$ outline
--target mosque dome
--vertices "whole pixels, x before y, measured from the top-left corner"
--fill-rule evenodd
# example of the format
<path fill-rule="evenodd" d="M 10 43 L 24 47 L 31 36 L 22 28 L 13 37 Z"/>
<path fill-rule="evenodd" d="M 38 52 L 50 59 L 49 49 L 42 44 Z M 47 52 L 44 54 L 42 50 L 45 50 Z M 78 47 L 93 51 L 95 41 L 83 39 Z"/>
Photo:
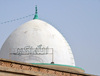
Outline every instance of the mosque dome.
<path fill-rule="evenodd" d="M 68 43 L 65 39 L 61 34 L 61 33 L 56 30 L 53 26 L 43 21 L 38 19 L 37 14 L 36 16 L 36 20 L 35 18 L 32 20 L 25 23 L 18 28 L 13 32 L 12 33 L 7 39 L 3 45 L 0 52 L 0 58 L 10 59 L 11 60 L 23 62 L 28 63 L 49 63 L 54 62 L 56 64 L 70 65 L 75 66 L 74 58 L 70 47 Z"/>

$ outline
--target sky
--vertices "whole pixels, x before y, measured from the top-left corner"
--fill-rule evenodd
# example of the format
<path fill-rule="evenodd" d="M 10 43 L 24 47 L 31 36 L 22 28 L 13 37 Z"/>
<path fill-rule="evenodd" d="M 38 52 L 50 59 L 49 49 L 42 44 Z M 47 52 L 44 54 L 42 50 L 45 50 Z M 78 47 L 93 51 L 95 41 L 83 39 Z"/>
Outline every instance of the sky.
<path fill-rule="evenodd" d="M 47 22 L 53 26 L 60 32 L 61 32 L 69 44 L 71 48 L 75 59 L 76 65 L 77 66 L 82 68 L 85 69 L 85 72 L 91 74 L 100 75 L 100 0 L 0 0 L 0 49 L 9 35 L 17 28 L 21 25 L 28 21 L 32 20 L 34 16 L 33 15 L 35 12 L 35 5 L 39 6 L 38 7 L 38 11 L 39 19 Z"/>

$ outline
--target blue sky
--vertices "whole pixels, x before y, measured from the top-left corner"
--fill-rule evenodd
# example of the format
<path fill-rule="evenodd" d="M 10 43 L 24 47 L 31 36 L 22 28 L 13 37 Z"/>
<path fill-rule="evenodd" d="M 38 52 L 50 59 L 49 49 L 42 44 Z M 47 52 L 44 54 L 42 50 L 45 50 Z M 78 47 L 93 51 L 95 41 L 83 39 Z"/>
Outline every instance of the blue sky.
<path fill-rule="evenodd" d="M 14 21 L 11 22 L 11 20 L 20 18 L 24 17 L 28 15 L 34 14 L 35 10 L 35 5 L 39 6 L 38 7 L 38 9 L 39 19 L 40 19 L 47 22 L 52 25 L 61 32 L 70 45 L 75 58 L 76 66 L 81 67 L 84 69 L 85 69 L 86 73 L 95 74 L 100 75 L 100 37 L 100 0 L 58 0 L 60 1 L 56 0 L 0 0 L 0 47 L 2 46 L 4 42 L 11 33 L 18 27 L 22 24 L 28 21 L 33 19 L 34 16 L 29 16 L 29 17 Z M 1 23 L 6 21 L 10 21 L 6 23 Z"/>

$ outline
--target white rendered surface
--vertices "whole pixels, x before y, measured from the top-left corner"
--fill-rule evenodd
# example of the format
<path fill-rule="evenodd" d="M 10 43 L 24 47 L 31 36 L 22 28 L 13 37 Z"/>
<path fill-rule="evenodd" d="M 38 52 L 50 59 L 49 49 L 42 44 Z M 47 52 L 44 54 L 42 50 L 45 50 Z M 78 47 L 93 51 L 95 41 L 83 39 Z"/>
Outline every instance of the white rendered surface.
<path fill-rule="evenodd" d="M 8 38 L 5 42 L 1 49 L 0 54 L 0 58 L 10 59 L 13 60 L 22 62 L 31 63 L 51 63 L 52 61 L 53 60 L 55 64 L 58 64 L 71 65 L 75 66 L 75 64 L 72 52 L 70 47 L 66 40 L 64 38 L 54 27 L 47 23 L 41 20 L 35 19 L 36 20 L 32 20 L 22 25 L 13 32 Z M 11 54 L 14 53 L 18 53 L 16 54 L 18 55 Z M 22 54 L 25 52 L 26 55 Z M 19 56 L 18 54 L 19 52 L 20 54 Z M 52 54 L 53 51 L 53 56 Z"/>

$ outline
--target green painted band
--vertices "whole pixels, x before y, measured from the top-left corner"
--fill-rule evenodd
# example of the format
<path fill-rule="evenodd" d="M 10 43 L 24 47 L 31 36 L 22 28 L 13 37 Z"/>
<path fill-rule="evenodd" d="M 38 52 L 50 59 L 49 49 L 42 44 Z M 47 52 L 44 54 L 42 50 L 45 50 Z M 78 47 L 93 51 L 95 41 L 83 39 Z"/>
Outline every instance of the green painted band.
<path fill-rule="evenodd" d="M 30 64 L 42 65 L 53 65 L 64 66 L 72 67 L 84 70 L 84 69 L 76 66 L 66 65 L 60 64 L 56 64 L 44 63 L 32 63 Z"/>

